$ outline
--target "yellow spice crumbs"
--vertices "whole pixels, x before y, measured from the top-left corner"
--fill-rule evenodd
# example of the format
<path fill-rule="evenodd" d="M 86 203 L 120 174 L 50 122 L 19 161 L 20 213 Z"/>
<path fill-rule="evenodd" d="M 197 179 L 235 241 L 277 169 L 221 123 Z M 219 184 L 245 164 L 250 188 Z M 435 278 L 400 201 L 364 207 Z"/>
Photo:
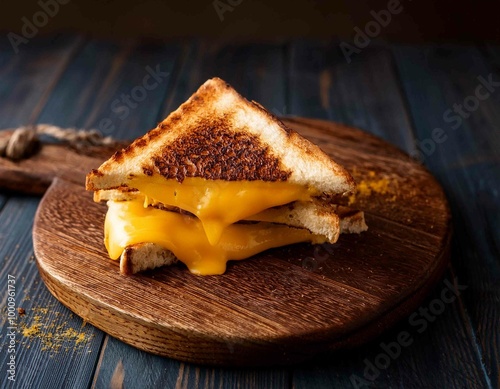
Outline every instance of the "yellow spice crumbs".
<path fill-rule="evenodd" d="M 398 190 L 398 182 L 394 179 L 390 179 L 384 176 L 379 176 L 373 171 L 369 171 L 368 174 L 360 174 L 355 168 L 352 173 L 357 183 L 357 193 L 350 196 L 349 199 L 349 205 L 351 205 L 355 202 L 357 198 L 370 197 L 372 194 L 389 195 L 386 200 L 391 201 L 396 201 Z"/>
<path fill-rule="evenodd" d="M 66 352 L 80 350 L 91 339 L 93 335 L 89 335 L 82 331 L 78 331 L 73 328 L 66 322 L 59 322 L 58 318 L 62 313 L 54 311 L 55 306 L 49 307 L 32 308 L 24 317 L 26 321 L 20 322 L 21 332 L 24 338 L 22 341 L 23 346 L 30 347 L 33 341 L 39 341 L 41 345 L 41 350 L 56 353 L 62 350 Z M 48 317 L 49 311 L 52 315 L 52 318 Z"/>

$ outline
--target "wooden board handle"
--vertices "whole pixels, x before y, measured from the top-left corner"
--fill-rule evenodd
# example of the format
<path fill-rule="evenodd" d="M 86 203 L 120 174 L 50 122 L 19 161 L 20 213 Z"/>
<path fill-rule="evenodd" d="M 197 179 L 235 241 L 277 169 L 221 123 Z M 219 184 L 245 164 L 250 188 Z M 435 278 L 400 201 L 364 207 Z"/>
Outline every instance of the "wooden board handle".
<path fill-rule="evenodd" d="M 41 143 L 36 153 L 26 159 L 15 161 L 0 157 L 0 191 L 13 191 L 27 194 L 42 195 L 50 185 L 55 177 L 59 177 L 68 181 L 84 185 L 86 175 L 90 170 L 98 167 L 102 162 L 110 157 L 115 151 L 127 146 L 131 142 L 118 140 L 115 144 L 103 146 L 90 146 L 78 151 L 65 144 L 53 144 Z M 0 137 L 10 136 L 11 132 L 3 130 Z"/>

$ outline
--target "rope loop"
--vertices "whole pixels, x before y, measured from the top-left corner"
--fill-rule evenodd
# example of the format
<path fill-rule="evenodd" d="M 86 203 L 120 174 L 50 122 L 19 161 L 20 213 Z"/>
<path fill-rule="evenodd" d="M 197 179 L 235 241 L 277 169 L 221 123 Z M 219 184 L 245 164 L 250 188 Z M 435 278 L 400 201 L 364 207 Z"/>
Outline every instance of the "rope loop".
<path fill-rule="evenodd" d="M 72 128 L 62 128 L 57 126 L 46 124 L 36 124 L 38 125 L 23 126 L 16 128 L 10 137 L 0 137 L 0 157 L 4 157 L 13 160 L 20 160 L 29 157 L 36 149 L 40 142 L 39 135 L 46 135 L 68 144 L 77 149 L 81 149 L 88 146 L 112 145 L 116 141 L 110 136 L 104 137 L 98 130 L 80 130 Z"/>

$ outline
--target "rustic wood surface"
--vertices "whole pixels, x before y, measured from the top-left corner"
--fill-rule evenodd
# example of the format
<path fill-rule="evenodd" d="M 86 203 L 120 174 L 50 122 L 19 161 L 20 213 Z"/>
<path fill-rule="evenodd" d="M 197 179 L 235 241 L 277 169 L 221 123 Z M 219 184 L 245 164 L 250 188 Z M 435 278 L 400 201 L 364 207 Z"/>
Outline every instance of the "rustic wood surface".
<path fill-rule="evenodd" d="M 112 335 L 146 351 L 186 361 L 219 365 L 265 365 L 295 363 L 329 349 L 346 347 L 368 340 L 412 312 L 439 280 L 448 261 L 451 227 L 448 206 L 440 186 L 425 169 L 392 146 L 361 131 L 324 121 L 296 118 L 284 122 L 320 146 L 340 163 L 355 174 L 359 183 L 389 181 L 391 189 L 386 193 L 359 193 L 353 205 L 365 209 L 369 231 L 360 235 L 343 235 L 337 245 L 314 246 L 305 244 L 267 251 L 247 261 L 232 263 L 223 277 L 195 277 L 181 265 L 127 278 L 119 274 L 116 261 L 110 261 L 103 246 L 103 225 L 106 206 L 92 203 L 92 194 L 84 191 L 83 180 L 76 184 L 58 180 L 51 186 L 40 205 L 33 232 L 36 259 L 43 279 L 51 292 L 62 302 L 85 320 Z"/>
<path fill-rule="evenodd" d="M 35 123 L 52 123 L 63 127 L 98 128 L 101 120 L 112 119 L 114 127 L 103 132 L 119 139 L 132 139 L 151 127 L 190 95 L 206 78 L 216 75 L 225 79 L 245 95 L 260 102 L 278 115 L 295 115 L 334 120 L 380 136 L 408 153 L 414 153 L 438 126 L 446 132 L 448 139 L 423 156 L 423 163 L 441 183 L 449 199 L 453 223 L 451 266 L 436 288 L 414 313 L 441 299 L 449 281 L 461 289 L 459 296 L 438 315 L 433 316 L 419 332 L 407 317 L 396 327 L 372 342 L 348 352 L 324 354 L 310 362 L 286 368 L 214 368 L 185 363 L 139 351 L 85 323 L 54 299 L 41 280 L 33 255 L 31 229 L 39 198 L 0 192 L 0 278 L 6 286 L 8 274 L 16 277 L 16 304 L 26 312 L 17 316 L 17 378 L 14 387 L 31 388 L 143 387 L 298 388 L 367 387 L 444 388 L 496 388 L 499 384 L 500 305 L 499 270 L 499 153 L 500 147 L 498 107 L 500 95 L 495 84 L 492 91 L 457 127 L 444 120 L 443 115 L 456 104 L 472 103 L 479 77 L 500 80 L 500 48 L 495 46 L 379 46 L 373 42 L 347 63 L 339 50 L 339 41 L 294 41 L 252 44 L 187 41 L 146 44 L 134 41 L 116 42 L 97 41 L 75 36 L 61 35 L 52 37 L 31 39 L 16 55 L 6 39 L 0 42 L 0 129 Z M 159 64 L 169 75 L 122 119 L 112 108 L 111 103 L 142 83 L 148 65 L 153 68 Z M 383 353 L 382 345 L 392 343 L 404 332 L 411 334 L 413 341 L 385 366 L 369 372 L 366 366 Z M 5 351 L 7 328 L 6 316 L 2 315 L 0 365 L 5 366 L 8 355 Z"/>

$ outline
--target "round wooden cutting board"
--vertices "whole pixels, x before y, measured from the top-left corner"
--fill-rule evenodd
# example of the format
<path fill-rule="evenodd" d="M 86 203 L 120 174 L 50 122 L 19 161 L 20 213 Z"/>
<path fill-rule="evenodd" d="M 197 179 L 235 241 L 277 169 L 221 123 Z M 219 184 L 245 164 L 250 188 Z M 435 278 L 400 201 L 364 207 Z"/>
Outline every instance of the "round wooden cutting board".
<path fill-rule="evenodd" d="M 83 182 L 78 184 L 56 178 L 45 194 L 37 212 L 33 233 L 35 254 L 42 278 L 54 296 L 83 319 L 113 336 L 142 350 L 186 361 L 222 365 L 263 365 L 292 363 L 307 359 L 323 351 L 354 346 L 372 338 L 412 312 L 441 277 L 447 263 L 450 237 L 450 215 L 443 191 L 434 179 L 424 168 L 390 145 L 359 130 L 324 121 L 296 118 L 284 119 L 286 124 L 314 142 L 351 172 L 358 183 L 359 194 L 351 200 L 351 206 L 364 210 L 369 230 L 359 235 L 341 235 L 337 244 L 316 246 L 301 244 L 270 250 L 247 260 L 230 262 L 226 274 L 218 276 L 195 276 L 182 264 L 128 277 L 120 275 L 118 263 L 109 259 L 103 244 L 103 225 L 106 206 L 92 202 L 92 193 L 85 191 Z"/>

